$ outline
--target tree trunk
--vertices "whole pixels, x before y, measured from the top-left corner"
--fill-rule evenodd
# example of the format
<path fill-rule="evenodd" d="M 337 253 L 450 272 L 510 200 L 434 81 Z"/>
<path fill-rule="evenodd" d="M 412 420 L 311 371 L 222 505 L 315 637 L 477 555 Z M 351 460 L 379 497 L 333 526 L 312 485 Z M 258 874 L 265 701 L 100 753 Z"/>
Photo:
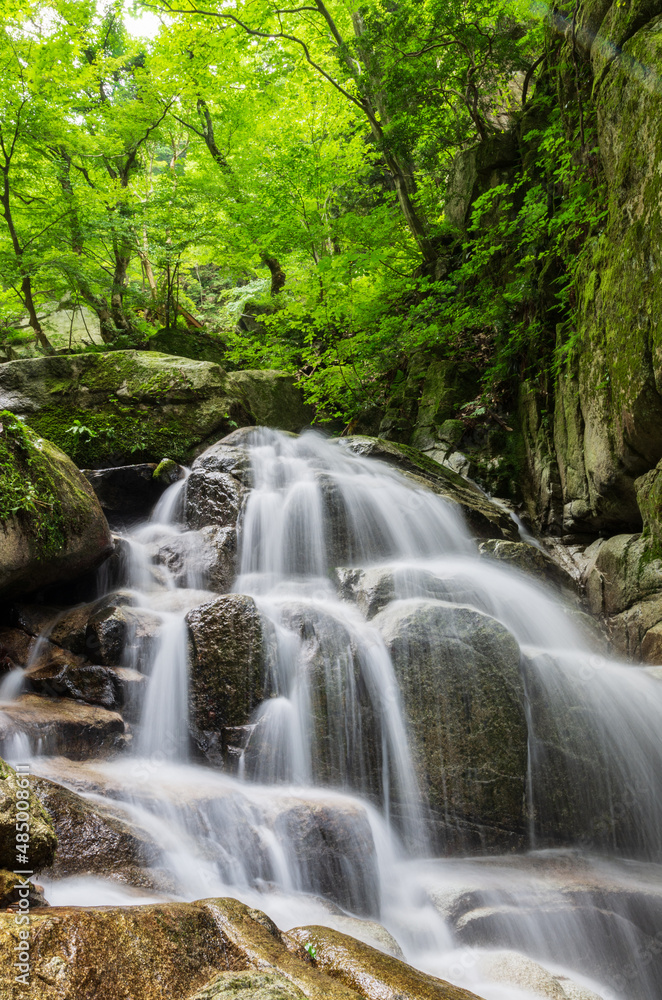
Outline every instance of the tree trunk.
<path fill-rule="evenodd" d="M 36 340 L 45 352 L 52 354 L 54 350 L 43 330 L 37 314 L 30 275 L 26 272 L 23 262 L 23 249 L 15 225 L 11 209 L 9 174 L 9 162 L 8 160 L 3 171 L 3 184 L 0 196 L 0 203 L 5 221 L 8 228 L 14 252 L 21 276 L 21 297 L 28 313 L 30 325 L 34 332 Z"/>
<path fill-rule="evenodd" d="M 271 273 L 271 285 L 270 292 L 272 296 L 277 295 L 283 288 L 286 282 L 286 275 L 277 259 L 262 252 L 261 257 L 263 262 L 269 269 Z"/>

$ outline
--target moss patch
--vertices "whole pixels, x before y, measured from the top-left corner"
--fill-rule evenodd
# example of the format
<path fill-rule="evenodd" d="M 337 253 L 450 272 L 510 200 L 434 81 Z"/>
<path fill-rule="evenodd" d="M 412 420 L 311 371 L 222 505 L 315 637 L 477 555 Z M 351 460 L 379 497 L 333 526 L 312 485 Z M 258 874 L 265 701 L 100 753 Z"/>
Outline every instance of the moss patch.
<path fill-rule="evenodd" d="M 55 555 L 65 541 L 65 516 L 62 499 L 58 492 L 50 463 L 37 434 L 26 426 L 9 411 L 5 410 L 0 413 L 0 466 L 2 470 L 2 479 L 0 487 L 0 524 L 16 519 L 38 541 L 45 555 Z"/>

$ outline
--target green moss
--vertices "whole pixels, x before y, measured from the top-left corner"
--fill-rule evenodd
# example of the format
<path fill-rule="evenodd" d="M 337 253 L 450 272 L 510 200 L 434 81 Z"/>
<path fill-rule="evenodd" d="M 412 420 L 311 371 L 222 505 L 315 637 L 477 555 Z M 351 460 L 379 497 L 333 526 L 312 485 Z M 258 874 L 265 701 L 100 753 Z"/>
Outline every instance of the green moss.
<path fill-rule="evenodd" d="M 42 454 L 39 437 L 34 431 L 27 427 L 8 410 L 0 412 L 0 466 L 2 470 L 2 479 L 0 489 L 0 523 L 6 523 L 13 518 L 19 520 L 39 542 L 44 556 L 57 554 L 65 540 L 65 516 L 47 457 Z"/>

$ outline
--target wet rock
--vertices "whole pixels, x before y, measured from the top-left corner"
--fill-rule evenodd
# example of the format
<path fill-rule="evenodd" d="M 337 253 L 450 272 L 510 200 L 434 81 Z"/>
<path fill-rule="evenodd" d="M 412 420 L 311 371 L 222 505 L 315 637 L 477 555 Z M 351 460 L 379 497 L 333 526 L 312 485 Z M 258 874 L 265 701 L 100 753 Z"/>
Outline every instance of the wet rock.
<path fill-rule="evenodd" d="M 475 601 L 475 592 L 460 578 L 447 577 L 442 579 L 431 572 L 416 567 L 403 568 L 396 566 L 391 567 L 347 568 L 340 567 L 334 572 L 340 594 L 344 599 L 355 602 L 367 618 L 372 618 L 394 600 L 401 598 L 421 598 L 469 603 Z"/>
<path fill-rule="evenodd" d="M 197 529 L 210 525 L 222 527 L 234 527 L 237 522 L 246 491 L 240 482 L 228 473 L 194 465 L 186 485 L 185 519 L 190 528 Z"/>
<path fill-rule="evenodd" d="M 516 525 L 503 508 L 492 503 L 482 491 L 468 480 L 413 448 L 380 438 L 359 437 L 340 438 L 339 444 L 356 454 L 373 457 L 394 466 L 411 481 L 424 486 L 453 503 L 459 506 L 470 530 L 477 538 L 496 538 L 517 541 L 519 537 Z"/>
<path fill-rule="evenodd" d="M 238 480 L 246 487 L 251 488 L 251 459 L 248 447 L 259 439 L 262 429 L 258 427 L 246 427 L 234 431 L 230 434 L 211 446 L 195 460 L 194 468 L 214 472 L 228 473 Z"/>
<path fill-rule="evenodd" d="M 360 995 L 370 1000 L 375 997 L 385 1000 L 477 1000 L 475 994 L 412 968 L 399 960 L 335 930 L 317 926 L 295 928 L 287 933 L 287 941 L 301 953 L 307 944 L 314 950 L 314 963 L 316 968 L 340 981 Z"/>
<path fill-rule="evenodd" d="M 102 756 L 122 749 L 125 744 L 125 725 L 120 715 L 97 706 L 89 705 L 66 698 L 49 698 L 35 694 L 26 694 L 4 707 L 0 719 L 0 744 L 14 736 L 21 733 L 28 737 L 32 747 L 40 746 L 44 753 L 60 754 L 78 761 L 98 754 Z"/>
<path fill-rule="evenodd" d="M 261 618 L 252 598 L 233 594 L 220 597 L 191 611 L 187 616 L 190 646 L 190 718 L 193 737 L 203 753 L 211 759 L 218 760 L 227 748 L 229 739 L 233 739 L 232 728 L 247 725 L 253 710 L 264 697 L 264 638 Z"/>
<path fill-rule="evenodd" d="M 29 780 L 19 774 L 4 761 L 0 760 L 0 868 L 13 871 L 20 868 L 29 868 L 36 872 L 49 866 L 52 862 L 56 851 L 57 839 L 52 819 L 31 790 Z M 27 855 L 28 864 L 21 864 L 17 852 L 17 835 L 16 825 L 17 803 L 25 800 L 19 798 L 18 793 L 28 790 L 28 811 L 30 815 L 30 836 Z"/>
<path fill-rule="evenodd" d="M 21 630 L 34 637 L 39 636 L 57 617 L 62 608 L 51 607 L 39 604 L 33 604 L 18 602 L 8 606 L 6 614 L 7 623 Z"/>
<path fill-rule="evenodd" d="M 26 666 L 29 660 L 31 650 L 33 646 L 33 637 L 18 629 L 4 627 L 0 627 L 0 659 L 6 658 L 15 665 L 20 666 Z"/>
<path fill-rule="evenodd" d="M 46 668 L 28 668 L 24 674 L 35 690 L 46 694 L 64 696 L 109 709 L 114 709 L 122 704 L 122 699 L 119 681 L 113 669 L 97 665 L 83 664 L 66 664 L 58 669 L 53 664 Z"/>
<path fill-rule="evenodd" d="M 373 836 L 365 810 L 359 806 L 353 809 L 345 803 L 301 802 L 278 814 L 274 827 L 283 843 L 295 844 L 297 860 L 303 882 L 311 892 L 320 894 L 352 913 L 369 915 L 379 911 L 379 878 Z"/>
<path fill-rule="evenodd" d="M 44 777 L 33 777 L 30 782 L 34 793 L 53 820 L 58 842 L 54 860 L 47 871 L 50 878 L 62 878 L 74 875 L 91 874 L 133 884 L 141 884 L 135 873 L 157 865 L 161 857 L 161 852 L 148 834 L 134 823 L 129 824 L 122 816 L 123 810 L 118 806 L 114 807 L 119 815 L 114 814 L 112 805 L 91 802 L 72 791 Z"/>
<path fill-rule="evenodd" d="M 159 615 L 145 609 L 107 603 L 104 607 L 94 613 L 87 622 L 85 633 L 85 645 L 89 657 L 104 665 L 113 666 L 129 660 L 139 665 L 144 664 L 150 647 L 161 628 L 162 622 Z"/>
<path fill-rule="evenodd" d="M 528 758 L 524 692 L 520 674 L 520 652 L 516 640 L 500 622 L 472 608 L 425 600 L 411 600 L 393 603 L 373 619 L 390 652 L 410 726 L 415 757 L 423 787 L 427 787 L 431 808 L 447 845 L 492 847 L 522 843 L 525 831 L 525 788 Z"/>
<path fill-rule="evenodd" d="M 306 995 L 289 981 L 286 977 L 276 973 L 246 971 L 236 973 L 228 972 L 222 973 L 195 994 L 190 1000 L 247 1000 L 305 1000 Z"/>
<path fill-rule="evenodd" d="M 112 542 L 106 519 L 91 486 L 69 458 L 49 441 L 41 438 L 6 410 L 0 417 L 0 461 L 4 473 L 0 489 L 0 597 L 7 599 L 75 579 L 99 565 L 112 552 Z"/>
<path fill-rule="evenodd" d="M 231 589 L 236 575 L 237 551 L 237 534 L 233 527 L 223 528 L 210 524 L 199 531 L 190 531 L 180 535 L 174 535 L 159 546 L 159 559 L 170 573 L 176 586 L 205 587 L 219 593 L 228 593 Z"/>

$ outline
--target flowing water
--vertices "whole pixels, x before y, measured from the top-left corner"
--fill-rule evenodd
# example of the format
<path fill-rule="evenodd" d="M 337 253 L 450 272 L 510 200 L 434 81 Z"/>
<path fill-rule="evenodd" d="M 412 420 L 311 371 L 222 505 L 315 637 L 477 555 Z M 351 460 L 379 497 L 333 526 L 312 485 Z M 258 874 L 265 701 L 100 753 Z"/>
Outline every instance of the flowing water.
<path fill-rule="evenodd" d="M 152 893 L 134 892 L 100 879 L 63 880 L 47 886 L 51 903 L 142 902 L 160 892 L 178 899 L 232 894 L 268 912 L 281 927 L 323 922 L 373 942 L 374 927 L 355 918 L 378 920 L 393 934 L 410 963 L 470 988 L 488 1000 L 533 996 L 650 1000 L 659 996 L 662 833 L 662 685 L 641 668 L 617 664 L 595 653 L 568 611 L 542 586 L 479 556 L 457 508 L 392 469 L 311 433 L 298 437 L 257 430 L 248 441 L 252 483 L 239 520 L 240 563 L 234 591 L 254 597 L 267 633 L 265 672 L 267 697 L 251 719 L 250 733 L 234 773 L 193 762 L 188 738 L 186 613 L 216 596 L 205 589 L 198 532 L 187 532 L 183 519 L 187 485 L 183 480 L 167 490 L 149 522 L 136 528 L 125 541 L 126 582 L 136 606 L 156 617 L 159 635 L 146 648 L 129 641 L 124 663 L 150 675 L 131 754 L 107 763 L 67 764 L 42 758 L 32 766 L 88 795 L 122 802 L 127 819 L 144 830 L 161 850 Z M 359 579 L 364 570 L 387 584 L 381 606 L 408 608 L 426 605 L 475 609 L 503 623 L 520 647 L 528 736 L 528 852 L 508 858 L 430 859 L 439 835 L 433 831 L 397 679 L 387 646 L 364 605 L 347 602 L 343 581 Z M 174 576 L 157 554 L 174 537 L 186 554 L 184 572 Z M 554 978 L 545 994 L 532 989 L 536 974 L 521 956 L 540 961 Z M 572 852 L 542 850 L 550 844 L 573 845 Z M 576 992 L 558 992 L 571 979 Z M 4 748 L 20 757 L 26 747 Z"/>

